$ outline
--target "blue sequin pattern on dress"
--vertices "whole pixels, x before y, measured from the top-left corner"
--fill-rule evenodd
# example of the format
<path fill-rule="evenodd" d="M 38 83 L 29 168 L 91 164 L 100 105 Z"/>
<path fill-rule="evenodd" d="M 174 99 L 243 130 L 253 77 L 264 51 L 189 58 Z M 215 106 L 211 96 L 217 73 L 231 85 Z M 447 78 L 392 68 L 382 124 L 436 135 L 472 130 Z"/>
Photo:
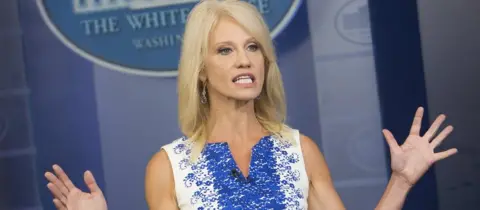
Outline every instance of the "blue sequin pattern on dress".
<path fill-rule="evenodd" d="M 299 163 L 301 154 L 288 149 L 293 146 L 287 142 L 278 140 L 271 136 L 264 136 L 252 149 L 252 156 L 249 168 L 249 174 L 246 178 L 240 171 L 226 142 L 216 143 L 207 143 L 197 162 L 191 164 L 190 157 L 192 144 L 184 138 L 172 150 L 183 158 L 178 163 L 177 168 L 186 172 L 182 180 L 184 188 L 194 190 L 190 199 L 190 204 L 199 210 L 216 209 L 233 209 L 238 210 L 265 209 L 305 209 L 301 203 L 305 201 L 304 189 L 300 188 L 301 173 L 298 167 L 291 167 Z"/>

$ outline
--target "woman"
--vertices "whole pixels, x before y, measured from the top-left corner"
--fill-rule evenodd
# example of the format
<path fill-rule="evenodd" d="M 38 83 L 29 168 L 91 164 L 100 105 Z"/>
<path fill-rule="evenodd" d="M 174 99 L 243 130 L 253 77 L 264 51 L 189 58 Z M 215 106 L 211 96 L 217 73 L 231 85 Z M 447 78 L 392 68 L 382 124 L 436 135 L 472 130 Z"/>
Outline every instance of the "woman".
<path fill-rule="evenodd" d="M 224 1 L 206 0 L 196 5 L 190 14 L 186 25 L 178 78 L 180 127 L 185 136 L 165 146 L 149 161 L 146 171 L 146 198 L 149 208 L 153 210 L 176 209 L 308 209 L 345 209 L 334 187 L 325 161 L 315 142 L 284 123 L 285 111 L 283 86 L 268 28 L 255 7 L 242 1 L 228 0 Z M 456 153 L 456 148 L 434 154 L 433 149 L 453 130 L 450 125 L 434 138 L 445 116 L 440 114 L 425 135 L 420 136 L 420 126 L 424 110 L 420 107 L 415 115 L 409 136 L 401 147 L 387 129 L 383 131 L 391 152 L 392 175 L 384 194 L 378 204 L 377 209 L 400 209 L 409 190 L 433 163 Z M 54 202 L 58 209 L 99 210 L 107 209 L 106 201 L 91 172 L 87 171 L 83 177 L 91 192 L 82 192 L 75 187 L 59 166 L 54 165 L 54 173 L 47 172 L 45 176 L 49 181 L 48 187 L 55 197 Z"/>

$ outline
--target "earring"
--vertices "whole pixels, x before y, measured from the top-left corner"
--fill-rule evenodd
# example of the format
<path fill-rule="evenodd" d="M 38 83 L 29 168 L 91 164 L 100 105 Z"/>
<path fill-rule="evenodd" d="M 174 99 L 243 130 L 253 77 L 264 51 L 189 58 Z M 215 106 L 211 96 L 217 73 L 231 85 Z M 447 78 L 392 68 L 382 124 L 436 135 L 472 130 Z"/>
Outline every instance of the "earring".
<path fill-rule="evenodd" d="M 207 103 L 206 88 L 207 81 L 205 81 L 203 87 L 202 92 L 200 97 L 200 101 L 202 104 L 206 104 Z"/>

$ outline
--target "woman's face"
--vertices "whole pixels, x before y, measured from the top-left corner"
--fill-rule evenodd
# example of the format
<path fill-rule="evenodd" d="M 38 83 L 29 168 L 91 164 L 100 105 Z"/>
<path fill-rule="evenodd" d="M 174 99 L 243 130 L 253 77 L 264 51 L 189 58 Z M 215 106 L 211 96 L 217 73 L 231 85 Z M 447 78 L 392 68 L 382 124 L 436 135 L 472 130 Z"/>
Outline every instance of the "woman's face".
<path fill-rule="evenodd" d="M 208 81 L 208 86 L 209 96 L 211 100 L 215 98 L 225 98 L 233 100 L 246 101 L 255 99 L 261 93 L 264 81 L 265 73 L 265 62 L 261 47 L 254 38 L 231 18 L 221 18 L 216 27 L 211 33 L 209 41 L 209 50 L 205 62 L 206 69 L 205 75 Z"/>

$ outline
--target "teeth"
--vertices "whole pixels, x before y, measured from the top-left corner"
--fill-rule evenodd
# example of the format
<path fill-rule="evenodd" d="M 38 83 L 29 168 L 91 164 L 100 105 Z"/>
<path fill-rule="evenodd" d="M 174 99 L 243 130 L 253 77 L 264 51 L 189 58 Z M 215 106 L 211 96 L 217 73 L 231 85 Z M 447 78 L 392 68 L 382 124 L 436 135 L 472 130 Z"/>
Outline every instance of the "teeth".
<path fill-rule="evenodd" d="M 250 77 L 248 76 L 241 76 L 236 78 L 237 80 L 242 79 L 250 79 Z"/>
<path fill-rule="evenodd" d="M 235 83 L 245 84 L 252 83 L 253 83 L 253 80 L 248 77 L 246 78 L 240 78 L 235 81 Z"/>
<path fill-rule="evenodd" d="M 234 79 L 235 84 L 236 83 L 252 83 L 253 81 L 253 79 L 249 76 L 240 76 Z"/>

